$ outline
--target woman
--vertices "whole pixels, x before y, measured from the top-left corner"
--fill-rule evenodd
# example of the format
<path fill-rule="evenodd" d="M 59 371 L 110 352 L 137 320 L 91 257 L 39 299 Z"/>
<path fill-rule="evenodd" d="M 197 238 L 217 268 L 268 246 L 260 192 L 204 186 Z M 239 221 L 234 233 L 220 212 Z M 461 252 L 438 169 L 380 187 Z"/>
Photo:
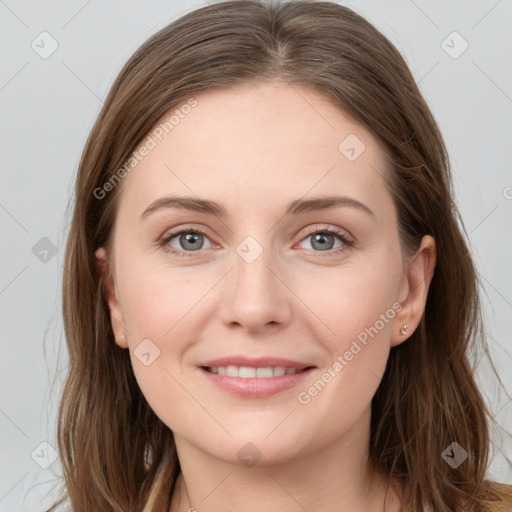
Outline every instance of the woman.
<path fill-rule="evenodd" d="M 329 2 L 262 3 L 255 1 L 221 2 L 189 13 L 154 35 L 132 56 L 116 80 L 87 142 L 77 177 L 75 208 L 66 254 L 63 308 L 71 364 L 59 414 L 59 443 L 67 494 L 72 511 L 202 511 L 263 510 L 510 511 L 512 488 L 485 480 L 489 451 L 488 413 L 466 356 L 475 343 L 482 343 L 477 278 L 450 192 L 449 161 L 440 132 L 402 57 L 386 38 L 352 10 Z"/>

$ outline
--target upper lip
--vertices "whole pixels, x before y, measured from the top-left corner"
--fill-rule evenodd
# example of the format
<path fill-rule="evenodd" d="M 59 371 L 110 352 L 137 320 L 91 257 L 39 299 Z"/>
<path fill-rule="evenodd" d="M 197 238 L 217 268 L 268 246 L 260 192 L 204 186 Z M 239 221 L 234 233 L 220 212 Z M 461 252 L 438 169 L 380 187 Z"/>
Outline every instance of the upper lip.
<path fill-rule="evenodd" d="M 270 357 L 263 357 L 251 358 L 244 356 L 232 356 L 228 357 L 225 357 L 203 362 L 198 366 L 213 368 L 232 365 L 239 367 L 251 367 L 256 368 L 277 367 L 294 368 L 298 370 L 302 370 L 314 366 L 309 364 L 280 358 Z"/>

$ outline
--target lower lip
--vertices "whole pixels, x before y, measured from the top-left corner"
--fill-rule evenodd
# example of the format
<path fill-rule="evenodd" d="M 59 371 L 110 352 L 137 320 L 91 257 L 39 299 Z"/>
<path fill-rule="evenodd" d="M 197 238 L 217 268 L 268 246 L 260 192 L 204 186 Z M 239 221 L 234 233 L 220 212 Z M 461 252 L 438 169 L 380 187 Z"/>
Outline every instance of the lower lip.
<path fill-rule="evenodd" d="M 264 398 L 294 387 L 298 385 L 306 378 L 310 375 L 314 368 L 307 369 L 296 374 L 267 378 L 244 378 L 215 374 L 202 368 L 198 369 L 214 384 L 220 388 L 235 395 L 247 398 Z"/>

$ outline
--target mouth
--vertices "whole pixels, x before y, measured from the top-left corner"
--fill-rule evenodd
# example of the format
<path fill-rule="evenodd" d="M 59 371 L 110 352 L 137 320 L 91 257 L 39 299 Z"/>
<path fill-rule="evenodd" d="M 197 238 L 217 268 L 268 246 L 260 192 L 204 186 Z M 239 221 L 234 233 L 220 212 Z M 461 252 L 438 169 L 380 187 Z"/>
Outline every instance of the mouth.
<path fill-rule="evenodd" d="M 218 359 L 205 362 L 198 367 L 201 372 L 217 389 L 245 398 L 264 398 L 297 386 L 302 383 L 316 367 L 311 365 L 289 360 L 265 357 L 252 359 L 242 356 Z"/>
<path fill-rule="evenodd" d="M 200 367 L 205 371 L 223 376 L 224 375 L 230 377 L 237 377 L 245 379 L 264 378 L 272 378 L 281 377 L 285 375 L 294 375 L 309 370 L 312 366 L 301 368 L 278 366 L 256 367 L 244 366 L 229 365 L 225 366 L 213 366 L 215 367 L 204 366 Z"/>

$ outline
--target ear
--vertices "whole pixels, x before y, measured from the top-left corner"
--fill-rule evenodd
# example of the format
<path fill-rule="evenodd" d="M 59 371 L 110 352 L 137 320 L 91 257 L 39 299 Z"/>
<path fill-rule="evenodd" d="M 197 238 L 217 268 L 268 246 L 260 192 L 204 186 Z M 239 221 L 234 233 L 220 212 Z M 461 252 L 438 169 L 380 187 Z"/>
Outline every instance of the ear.
<path fill-rule="evenodd" d="M 400 291 L 399 297 L 405 297 L 401 301 L 402 308 L 395 317 L 394 329 L 391 340 L 391 346 L 396 346 L 408 339 L 418 326 L 424 313 L 429 287 L 433 276 L 436 263 L 436 247 L 434 238 L 426 234 L 422 239 L 419 247 L 416 253 L 409 262 L 404 281 Z"/>
<path fill-rule="evenodd" d="M 99 269 L 103 276 L 105 298 L 109 306 L 112 329 L 115 337 L 116 344 L 122 348 L 128 348 L 127 337 L 127 332 L 125 327 L 125 323 L 122 311 L 118 299 L 117 292 L 105 249 L 103 247 L 95 250 L 96 261 Z"/>

